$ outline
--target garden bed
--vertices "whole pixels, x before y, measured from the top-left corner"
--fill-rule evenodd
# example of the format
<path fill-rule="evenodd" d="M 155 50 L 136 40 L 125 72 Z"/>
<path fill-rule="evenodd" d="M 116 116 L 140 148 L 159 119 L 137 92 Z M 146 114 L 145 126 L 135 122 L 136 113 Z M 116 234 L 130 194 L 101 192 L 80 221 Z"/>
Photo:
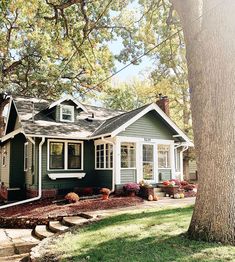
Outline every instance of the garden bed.
<path fill-rule="evenodd" d="M 49 221 L 54 220 L 60 220 L 64 216 L 75 216 L 81 213 L 98 210 L 110 209 L 114 208 L 123 207 L 134 206 L 143 203 L 143 199 L 136 197 L 117 197 L 113 196 L 109 200 L 103 201 L 100 199 L 92 199 L 82 200 L 76 203 L 63 205 L 59 205 L 55 203 L 51 200 L 43 200 L 21 205 L 0 210 L 0 227 L 17 228 L 32 228 L 36 225 L 41 224 L 48 224 Z"/>

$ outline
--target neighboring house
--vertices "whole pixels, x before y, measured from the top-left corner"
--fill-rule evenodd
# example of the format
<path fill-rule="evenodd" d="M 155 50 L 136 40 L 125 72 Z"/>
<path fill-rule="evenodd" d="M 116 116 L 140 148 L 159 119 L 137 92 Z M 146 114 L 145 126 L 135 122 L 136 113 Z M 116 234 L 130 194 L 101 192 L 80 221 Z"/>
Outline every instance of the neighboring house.
<path fill-rule="evenodd" d="M 7 187 L 9 199 L 24 198 L 36 197 L 41 191 L 43 197 L 53 196 L 57 194 L 62 194 L 75 189 L 87 187 L 107 187 L 113 190 L 128 182 L 138 182 L 143 179 L 153 184 L 157 184 L 166 179 L 175 178 L 183 178 L 183 151 L 193 144 L 189 139 L 161 109 L 157 104 L 153 103 L 129 112 L 124 112 L 93 106 L 81 104 L 78 100 L 70 95 L 55 101 L 24 97 L 14 97 L 10 98 L 8 115 L 4 133 L 1 139 L 1 157 L 0 180 Z M 168 99 L 162 97 L 158 103 L 166 112 L 168 107 Z"/>

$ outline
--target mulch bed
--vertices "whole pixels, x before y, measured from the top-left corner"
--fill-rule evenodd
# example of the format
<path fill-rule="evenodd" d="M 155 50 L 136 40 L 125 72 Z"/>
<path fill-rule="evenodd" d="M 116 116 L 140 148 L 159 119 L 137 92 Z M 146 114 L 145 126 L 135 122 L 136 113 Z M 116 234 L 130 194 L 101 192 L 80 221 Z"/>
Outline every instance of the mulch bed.
<path fill-rule="evenodd" d="M 43 200 L 21 205 L 8 208 L 0 210 L 0 227 L 17 228 L 33 228 L 37 225 L 41 224 L 48 225 L 49 221 L 56 220 L 61 220 L 65 216 L 75 216 L 81 213 L 98 210 L 109 209 L 120 207 L 136 206 L 144 202 L 142 198 L 136 197 L 110 197 L 110 200 L 92 199 L 86 200 L 82 200 L 76 203 L 72 204 L 59 205 L 55 203 L 52 203 L 52 200 Z"/>

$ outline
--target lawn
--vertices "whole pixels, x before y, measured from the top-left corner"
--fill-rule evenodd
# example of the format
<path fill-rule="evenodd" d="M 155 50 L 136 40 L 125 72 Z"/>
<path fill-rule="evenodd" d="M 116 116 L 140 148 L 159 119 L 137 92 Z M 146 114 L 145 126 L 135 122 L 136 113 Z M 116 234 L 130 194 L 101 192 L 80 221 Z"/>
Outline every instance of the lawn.
<path fill-rule="evenodd" d="M 72 233 L 66 233 L 63 237 L 59 237 L 55 242 L 47 247 L 47 252 L 51 253 L 51 257 L 57 257 L 58 261 L 92 261 L 112 262 L 110 261 L 130 262 L 147 261 L 145 262 L 157 261 L 161 262 L 174 261 L 235 261 L 235 247 L 189 240 L 185 234 L 189 224 L 192 213 L 192 207 L 185 208 L 157 209 L 146 211 L 137 211 L 119 215 L 104 219 L 96 224 L 91 225 Z"/>

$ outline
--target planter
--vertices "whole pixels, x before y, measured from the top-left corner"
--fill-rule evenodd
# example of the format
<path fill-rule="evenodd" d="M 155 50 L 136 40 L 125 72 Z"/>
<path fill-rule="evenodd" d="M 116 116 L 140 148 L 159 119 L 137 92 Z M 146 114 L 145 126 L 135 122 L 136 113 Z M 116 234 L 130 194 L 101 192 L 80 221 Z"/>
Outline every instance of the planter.
<path fill-rule="evenodd" d="M 165 186 L 161 188 L 163 189 L 163 191 L 170 196 L 174 195 L 174 194 L 178 193 L 179 189 L 179 186 Z"/>
<path fill-rule="evenodd" d="M 139 195 L 143 198 L 144 198 L 148 199 L 149 195 L 152 195 L 153 197 L 154 193 L 154 188 L 150 187 L 149 188 L 145 187 L 140 187 L 140 190 Z"/>
<path fill-rule="evenodd" d="M 105 194 L 102 195 L 102 200 L 108 200 L 109 199 L 109 195 Z"/>

